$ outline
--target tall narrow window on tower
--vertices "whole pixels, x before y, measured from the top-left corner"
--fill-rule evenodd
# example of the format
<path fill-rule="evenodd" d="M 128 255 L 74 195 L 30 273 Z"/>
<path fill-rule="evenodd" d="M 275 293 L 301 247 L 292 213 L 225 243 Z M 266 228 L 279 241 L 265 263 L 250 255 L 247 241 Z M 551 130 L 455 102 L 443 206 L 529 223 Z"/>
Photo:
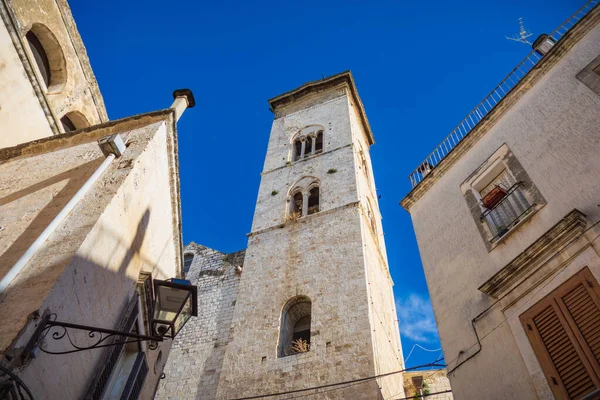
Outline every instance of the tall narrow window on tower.
<path fill-rule="evenodd" d="M 311 311 L 311 302 L 309 298 L 305 296 L 296 296 L 288 301 L 284 306 L 282 310 L 279 349 L 278 353 L 279 357 L 283 357 L 309 351 L 310 347 Z"/>
<path fill-rule="evenodd" d="M 318 131 L 315 138 L 315 154 L 318 154 L 322 152 L 323 150 L 323 131 Z"/>
<path fill-rule="evenodd" d="M 290 213 L 289 213 L 291 218 L 298 218 L 302 216 L 303 202 L 303 196 L 301 191 L 297 191 L 292 197 L 291 204 Z"/>
<path fill-rule="evenodd" d="M 312 188 L 311 188 L 309 192 L 308 203 L 308 215 L 314 214 L 315 213 L 319 211 L 319 187 L 317 186 Z"/>

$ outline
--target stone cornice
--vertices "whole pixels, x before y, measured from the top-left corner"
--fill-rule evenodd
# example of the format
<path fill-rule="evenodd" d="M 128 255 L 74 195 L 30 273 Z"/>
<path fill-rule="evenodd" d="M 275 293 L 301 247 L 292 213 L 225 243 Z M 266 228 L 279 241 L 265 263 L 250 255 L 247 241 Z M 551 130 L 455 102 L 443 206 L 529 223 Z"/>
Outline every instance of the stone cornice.
<path fill-rule="evenodd" d="M 292 221 L 288 221 L 269 227 L 254 231 L 247 234 L 247 237 L 250 237 L 267 232 L 278 229 L 283 229 L 286 225 L 291 224 L 306 223 L 306 221 L 325 215 L 332 213 L 339 210 L 348 208 L 353 207 L 358 207 L 361 201 L 356 201 L 350 203 L 327 210 L 318 212 Z"/>
<path fill-rule="evenodd" d="M 569 30 L 557 44 L 538 62 L 536 66 L 527 73 L 515 86 L 472 130 L 451 152 L 415 187 L 405 197 L 399 204 L 410 213 L 410 208 L 466 153 L 512 108 L 525 94 L 531 88 L 549 71 L 550 71 L 579 40 L 600 22 L 600 7 L 596 6 L 593 10 L 588 13 L 579 23 Z"/>
<path fill-rule="evenodd" d="M 116 120 L 111 121 L 70 132 L 60 134 L 24 143 L 15 146 L 0 149 L 0 164 L 11 161 L 17 158 L 34 156 L 55 151 L 62 149 L 96 141 L 104 137 L 117 133 L 124 133 L 160 121 L 172 121 L 168 124 L 175 130 L 174 109 L 165 109 Z"/>
<path fill-rule="evenodd" d="M 340 146 L 330 150 L 317 154 L 307 156 L 302 159 L 287 163 L 284 165 L 262 172 L 261 171 L 261 176 L 267 175 L 272 172 L 287 168 L 291 168 L 297 165 L 302 165 L 302 163 L 315 158 L 332 153 L 345 148 L 352 147 L 352 144 L 348 144 L 346 145 Z"/>
<path fill-rule="evenodd" d="M 352 75 L 349 70 L 318 80 L 309 82 L 297 88 L 270 99 L 269 104 L 273 112 L 277 115 L 277 109 L 284 107 L 312 93 L 319 92 L 336 86 L 342 83 L 347 85 L 359 112 L 359 116 L 370 145 L 374 144 L 374 138 L 361 100 Z"/>
<path fill-rule="evenodd" d="M 525 280 L 540 266 L 547 260 L 551 258 L 575 239 L 584 234 L 587 223 L 585 214 L 576 209 L 574 209 L 561 220 L 546 232 L 531 245 L 478 288 L 481 291 L 495 298 L 499 298 L 508 292 L 519 283 Z"/>

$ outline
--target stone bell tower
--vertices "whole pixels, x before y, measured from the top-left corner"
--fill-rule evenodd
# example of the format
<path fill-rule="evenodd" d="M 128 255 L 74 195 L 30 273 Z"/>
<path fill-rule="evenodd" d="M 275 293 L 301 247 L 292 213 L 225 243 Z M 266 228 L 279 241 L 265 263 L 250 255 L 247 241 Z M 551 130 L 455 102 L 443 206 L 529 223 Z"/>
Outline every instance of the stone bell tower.
<path fill-rule="evenodd" d="M 373 138 L 366 115 L 350 72 L 344 72 L 300 87 L 270 100 L 274 118 L 252 226 L 230 332 L 232 339 L 225 351 L 217 397 L 224 400 L 307 388 L 368 377 L 401 370 L 403 365 L 396 313 L 369 153 Z M 404 397 L 401 373 L 347 387 L 341 386 L 303 393 L 311 398 L 346 399 L 375 399 Z"/>

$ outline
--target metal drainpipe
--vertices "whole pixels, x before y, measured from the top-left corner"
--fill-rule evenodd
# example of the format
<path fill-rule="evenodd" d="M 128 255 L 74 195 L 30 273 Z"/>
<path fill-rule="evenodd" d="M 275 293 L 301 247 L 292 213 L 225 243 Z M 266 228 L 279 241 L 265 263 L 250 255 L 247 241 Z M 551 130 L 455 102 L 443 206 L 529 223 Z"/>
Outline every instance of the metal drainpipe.
<path fill-rule="evenodd" d="M 18 275 L 56 229 L 108 167 L 115 158 L 121 156 L 126 147 L 120 135 L 116 134 L 99 140 L 100 147 L 107 158 L 102 163 L 59 213 L 44 230 L 40 235 L 0 281 L 0 296 L 15 278 Z M 173 92 L 174 101 L 171 107 L 175 112 L 175 120 L 178 121 L 185 109 L 195 107 L 195 100 L 193 94 L 190 89 L 180 89 Z"/>
<path fill-rule="evenodd" d="M 125 144 L 119 135 L 114 135 L 100 140 L 100 145 L 106 158 L 102 163 L 64 207 L 20 258 L 0 281 L 0 294 L 2 294 L 14 279 L 18 275 L 56 229 L 60 224 L 74 208 L 117 156 L 121 155 L 125 148 Z"/>

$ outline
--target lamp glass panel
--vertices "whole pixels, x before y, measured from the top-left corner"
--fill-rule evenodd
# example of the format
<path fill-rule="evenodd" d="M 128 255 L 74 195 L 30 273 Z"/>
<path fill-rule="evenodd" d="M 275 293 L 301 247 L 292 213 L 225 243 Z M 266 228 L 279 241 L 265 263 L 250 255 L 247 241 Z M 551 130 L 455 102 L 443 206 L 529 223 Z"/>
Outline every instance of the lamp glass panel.
<path fill-rule="evenodd" d="M 175 330 L 174 334 L 177 334 L 179 331 L 185 324 L 189 319 L 191 317 L 192 311 L 192 301 L 191 296 L 188 296 L 188 297 L 184 306 L 176 321 L 175 322 Z"/>
<path fill-rule="evenodd" d="M 172 322 L 176 320 L 177 315 L 183 304 L 189 303 L 189 291 L 182 289 L 163 286 L 158 286 L 156 296 L 156 305 L 154 319 L 168 321 Z"/>

